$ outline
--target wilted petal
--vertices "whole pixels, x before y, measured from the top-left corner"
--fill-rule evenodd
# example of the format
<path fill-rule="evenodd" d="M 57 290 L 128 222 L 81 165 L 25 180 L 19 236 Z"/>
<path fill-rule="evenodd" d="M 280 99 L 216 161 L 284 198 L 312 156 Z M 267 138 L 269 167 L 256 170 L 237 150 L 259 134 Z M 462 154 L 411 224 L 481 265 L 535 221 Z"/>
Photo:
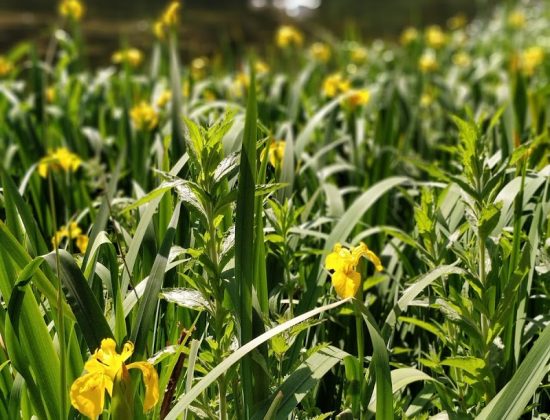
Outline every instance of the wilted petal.
<path fill-rule="evenodd" d="M 140 369 L 143 375 L 143 379 L 145 386 L 144 411 L 147 412 L 157 403 L 159 398 L 159 394 L 158 375 L 153 365 L 147 362 L 135 362 L 127 365 L 128 369 L 136 368 Z"/>

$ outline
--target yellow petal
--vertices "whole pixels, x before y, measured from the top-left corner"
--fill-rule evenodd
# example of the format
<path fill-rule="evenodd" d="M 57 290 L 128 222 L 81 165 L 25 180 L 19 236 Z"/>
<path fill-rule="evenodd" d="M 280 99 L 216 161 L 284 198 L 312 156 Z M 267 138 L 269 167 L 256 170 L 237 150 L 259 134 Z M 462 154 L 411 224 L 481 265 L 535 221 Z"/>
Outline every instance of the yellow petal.
<path fill-rule="evenodd" d="M 355 271 L 335 271 L 332 276 L 332 283 L 335 289 L 337 294 L 343 299 L 355 296 L 360 286 L 361 282 L 361 277 L 359 273 Z"/>
<path fill-rule="evenodd" d="M 145 386 L 144 411 L 145 412 L 149 411 L 158 401 L 159 397 L 158 375 L 153 365 L 147 362 L 135 362 L 127 365 L 128 369 L 136 368 L 140 369 L 142 373 Z"/>
<path fill-rule="evenodd" d="M 89 373 L 73 381 L 70 391 L 70 395 L 71 403 L 78 411 L 87 416 L 94 419 L 102 413 L 104 405 L 105 391 L 105 376 L 101 373 Z"/>
<path fill-rule="evenodd" d="M 335 270 L 335 271 L 343 269 L 342 264 L 342 260 L 337 252 L 333 252 L 327 256 L 325 260 L 325 268 L 328 270 Z"/>

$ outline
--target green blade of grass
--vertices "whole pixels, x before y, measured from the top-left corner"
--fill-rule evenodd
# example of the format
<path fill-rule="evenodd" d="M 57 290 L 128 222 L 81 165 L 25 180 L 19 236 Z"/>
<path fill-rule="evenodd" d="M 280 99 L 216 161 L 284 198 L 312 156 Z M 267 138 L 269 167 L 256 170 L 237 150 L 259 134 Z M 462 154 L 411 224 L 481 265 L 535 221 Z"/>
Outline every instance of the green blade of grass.
<path fill-rule="evenodd" d="M 204 377 L 188 392 L 183 396 L 168 414 L 165 420 L 176 420 L 189 405 L 221 375 L 225 373 L 228 369 L 261 344 L 281 333 L 317 315 L 335 308 L 349 302 L 349 298 L 314 309 L 275 327 L 244 345 L 235 351 L 221 363 L 214 368 Z"/>

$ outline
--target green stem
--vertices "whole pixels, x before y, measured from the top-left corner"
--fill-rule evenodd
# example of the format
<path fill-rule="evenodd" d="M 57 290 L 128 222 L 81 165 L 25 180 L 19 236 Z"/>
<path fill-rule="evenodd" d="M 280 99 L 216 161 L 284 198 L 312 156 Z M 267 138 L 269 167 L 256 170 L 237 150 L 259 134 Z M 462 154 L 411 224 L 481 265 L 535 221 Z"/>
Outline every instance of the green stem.
<path fill-rule="evenodd" d="M 357 340 L 357 347 L 359 371 L 359 382 L 358 386 L 360 398 L 359 399 L 359 407 L 354 407 L 354 412 L 356 413 L 358 408 L 360 413 L 360 419 L 364 419 L 364 411 L 361 406 L 363 402 L 361 396 L 362 391 L 363 387 L 364 377 L 364 343 L 363 326 L 363 322 L 362 315 L 356 304 L 354 305 L 355 319 L 356 332 Z M 363 297 L 362 288 L 360 288 L 355 296 L 357 300 L 363 301 Z"/>

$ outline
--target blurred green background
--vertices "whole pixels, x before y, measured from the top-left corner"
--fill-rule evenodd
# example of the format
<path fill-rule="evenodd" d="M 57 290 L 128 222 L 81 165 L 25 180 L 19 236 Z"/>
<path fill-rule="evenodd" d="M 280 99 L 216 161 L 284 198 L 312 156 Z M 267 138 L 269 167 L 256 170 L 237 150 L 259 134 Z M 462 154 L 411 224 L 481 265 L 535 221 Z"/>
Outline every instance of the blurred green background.
<path fill-rule="evenodd" d="M 367 38 L 394 38 L 406 25 L 444 24 L 448 18 L 461 12 L 470 17 L 490 11 L 499 0 L 267 0 L 183 0 L 181 44 L 185 54 L 191 56 L 210 54 L 221 47 L 235 49 L 241 48 L 245 45 L 260 45 L 271 42 L 274 30 L 278 25 L 291 21 L 300 26 L 306 33 L 327 38 L 329 34 Z M 144 49 L 151 43 L 151 23 L 166 5 L 168 1 L 128 0 L 90 0 L 85 2 L 87 10 L 83 25 L 89 55 L 95 62 L 100 63 L 107 60 L 111 51 L 119 46 L 121 40 Z M 22 40 L 33 40 L 42 48 L 46 48 L 51 27 L 56 24 L 57 1 L 46 0 L 0 0 L 0 53 Z"/>

